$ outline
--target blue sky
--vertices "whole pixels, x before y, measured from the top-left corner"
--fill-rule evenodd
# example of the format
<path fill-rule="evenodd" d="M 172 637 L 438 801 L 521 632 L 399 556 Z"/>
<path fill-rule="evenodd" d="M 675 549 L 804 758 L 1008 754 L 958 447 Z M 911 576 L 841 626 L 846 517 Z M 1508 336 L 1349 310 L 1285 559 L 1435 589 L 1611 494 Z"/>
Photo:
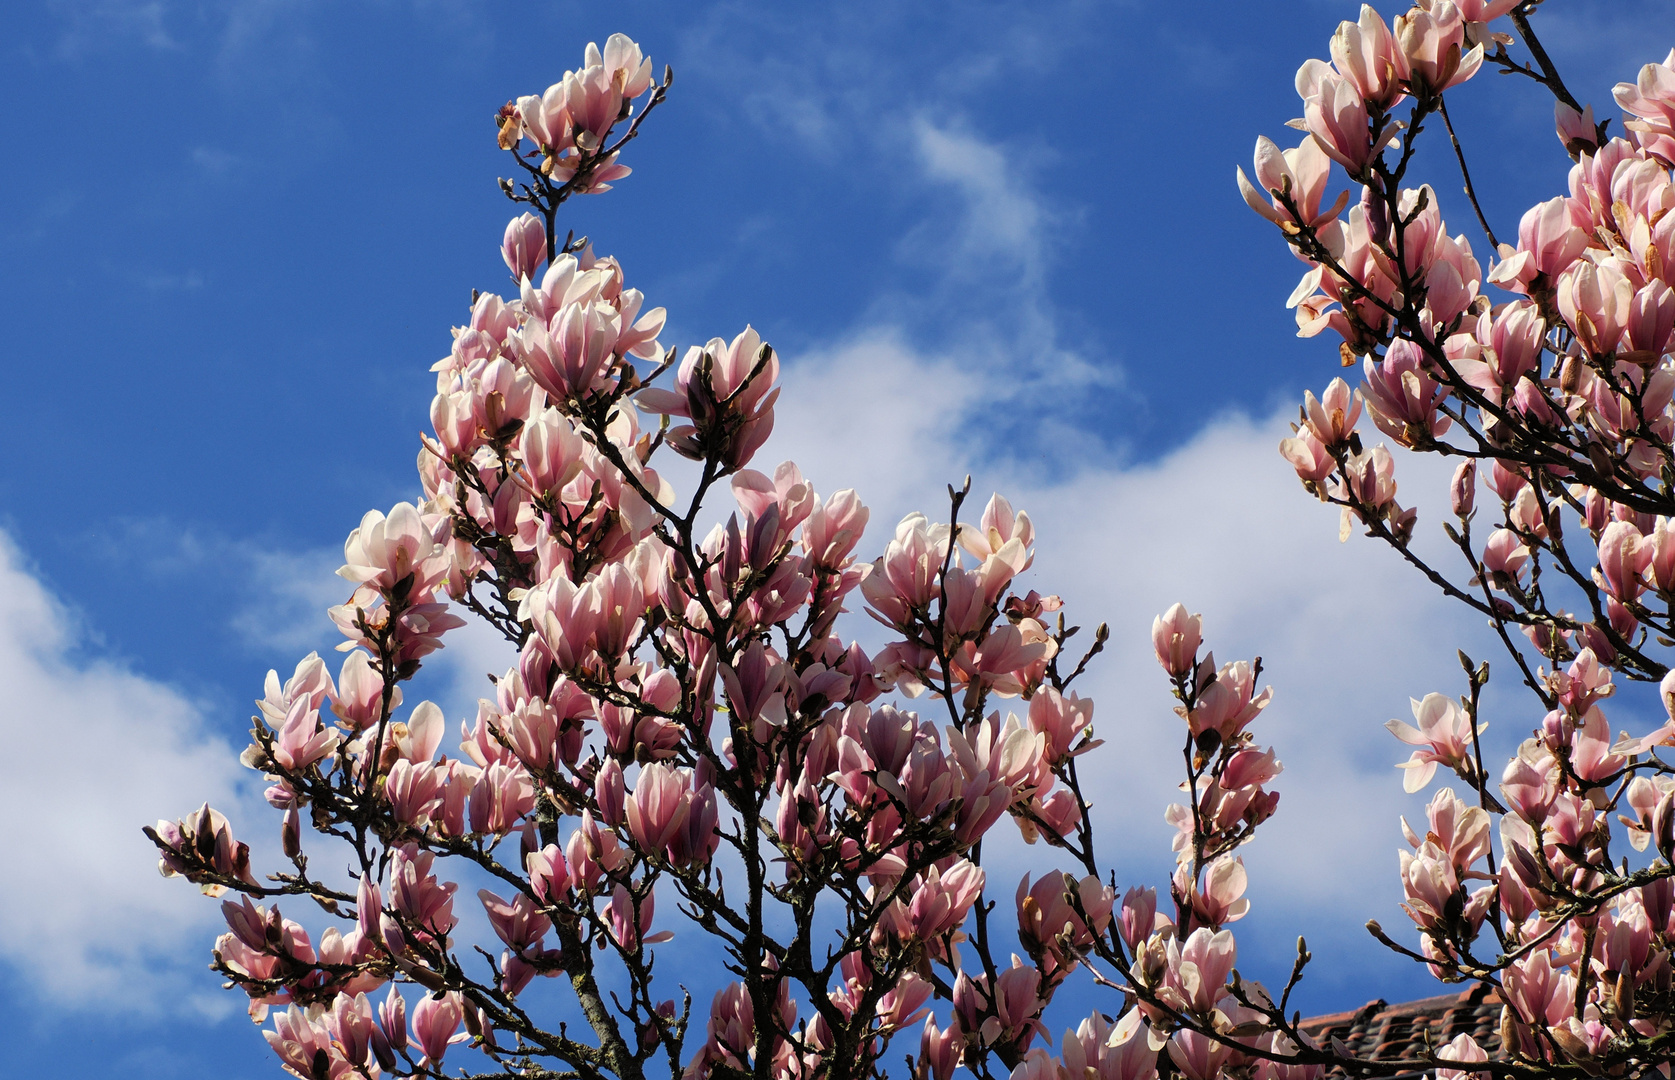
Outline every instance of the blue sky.
<path fill-rule="evenodd" d="M 636 172 L 608 196 L 572 203 L 571 225 L 617 256 L 683 345 L 755 325 L 786 357 L 779 454 L 803 461 L 822 492 L 854 485 L 875 509 L 871 551 L 901 512 L 936 505 L 943 483 L 973 471 L 978 491 L 1008 490 L 1044 527 L 1036 580 L 1113 627 L 1118 648 L 1095 682 L 1112 780 L 1097 801 L 1124 882 L 1162 882 L 1169 861 L 1161 816 L 1169 785 L 1139 764 L 1174 741 L 1164 687 L 1143 647 L 1151 616 L 1178 597 L 1204 614 L 1219 656 L 1262 651 L 1277 693 L 1269 734 L 1289 768 L 1274 834 L 1251 849 L 1253 913 L 1240 935 L 1253 976 L 1282 981 L 1296 932 L 1309 932 L 1320 969 L 1301 1001 L 1316 1012 L 1434 991 L 1365 944 L 1359 922 L 1395 919 L 1395 812 L 1406 808 L 1382 722 L 1453 678 L 1452 643 L 1482 638 L 1365 543 L 1336 544 L 1336 520 L 1308 503 L 1274 450 L 1286 408 L 1337 373 L 1334 346 L 1297 340 L 1284 302 L 1302 268 L 1238 198 L 1231 179 L 1260 132 L 1290 145 L 1294 72 L 1356 8 L 1348 3 L 849 3 L 840 5 L 57 0 L 11 7 L 1 25 L 0 224 L 12 421 L 0 428 L 1 728 L 14 750 L 0 767 L 0 801 L 15 824 L 0 850 L 27 870 L 0 888 L 0 1073 L 271 1077 L 279 1069 L 205 969 L 215 906 L 150 877 L 138 825 L 213 796 L 249 808 L 252 792 L 232 761 L 264 672 L 331 643 L 323 617 L 342 538 L 367 508 L 410 498 L 431 376 L 473 289 L 508 287 L 496 245 L 511 208 L 495 191 L 494 109 L 556 80 L 589 42 L 622 30 L 677 72 L 671 99 L 626 156 Z M 1535 87 L 1486 74 L 1451 100 L 1486 207 L 1504 237 L 1526 205 L 1562 192 L 1567 165 Z M 1668 2 L 1552 3 L 1537 22 L 1577 96 L 1611 113 L 1609 87 L 1669 50 L 1641 28 L 1673 25 Z M 450 650 L 432 690 L 460 713 L 496 657 L 474 639 Z M 1426 160 L 1453 230 L 1475 235 L 1449 159 Z M 1438 490 L 1443 476 L 1413 462 L 1408 489 Z M 1495 733 L 1512 740 L 1530 719 L 1509 710 Z"/>

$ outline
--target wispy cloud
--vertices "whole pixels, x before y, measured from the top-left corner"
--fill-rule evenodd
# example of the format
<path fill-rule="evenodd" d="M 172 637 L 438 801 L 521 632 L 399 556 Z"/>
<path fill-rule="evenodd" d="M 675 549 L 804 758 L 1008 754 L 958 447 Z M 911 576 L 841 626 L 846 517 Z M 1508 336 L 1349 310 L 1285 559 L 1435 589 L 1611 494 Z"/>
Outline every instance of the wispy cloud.
<path fill-rule="evenodd" d="M 10 824 L 0 839 L 0 858 L 9 869 L 0 878 L 0 957 L 32 991 L 64 1008 L 154 1011 L 178 1007 L 215 1014 L 228 1007 L 201 979 L 204 952 L 216 912 L 193 888 L 159 877 L 155 851 L 140 832 L 141 825 L 187 813 L 206 798 L 247 829 L 252 823 L 253 793 L 231 747 L 211 733 L 197 704 L 174 688 L 79 649 L 83 636 L 78 619 L 49 593 L 8 538 L 0 534 L 0 716 L 0 736 L 8 750 L 0 761 L 0 812 Z"/>
<path fill-rule="evenodd" d="M 61 59 L 75 59 L 98 49 L 112 46 L 137 45 L 155 51 L 178 51 L 183 47 L 168 27 L 168 4 L 163 0 L 53 0 L 49 8 L 60 18 L 61 28 L 55 51 Z"/>

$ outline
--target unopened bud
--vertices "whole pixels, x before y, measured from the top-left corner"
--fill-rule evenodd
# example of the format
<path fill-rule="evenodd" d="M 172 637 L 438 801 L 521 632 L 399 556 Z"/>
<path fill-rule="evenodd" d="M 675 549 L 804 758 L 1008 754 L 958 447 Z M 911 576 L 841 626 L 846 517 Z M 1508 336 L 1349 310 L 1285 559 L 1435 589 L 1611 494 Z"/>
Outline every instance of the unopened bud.
<path fill-rule="evenodd" d="M 472 1002 L 463 1002 L 464 1008 L 462 1009 L 464 1024 L 469 1034 L 474 1038 L 482 1039 L 484 1028 L 477 1008 Z"/>
<path fill-rule="evenodd" d="M 1450 492 L 1452 513 L 1461 518 L 1469 517 L 1473 511 L 1477 481 L 1477 467 L 1475 459 L 1468 459 L 1458 466 L 1453 476 Z"/>
<path fill-rule="evenodd" d="M 1659 853 L 1667 861 L 1675 863 L 1675 790 L 1663 795 L 1653 812 L 1650 824 L 1654 842 Z"/>
<path fill-rule="evenodd" d="M 1580 381 L 1582 363 L 1578 357 L 1570 356 L 1565 359 L 1561 365 L 1559 379 L 1560 389 L 1567 394 L 1575 393 Z"/>
<path fill-rule="evenodd" d="M 1633 1018 L 1635 1006 L 1635 986 L 1633 977 L 1625 973 L 1619 975 L 1613 994 L 1613 1002 L 1618 1018 Z"/>
<path fill-rule="evenodd" d="M 287 858 L 294 860 L 301 856 L 300 828 L 300 815 L 297 807 L 292 807 L 285 812 L 282 823 L 281 835 L 283 852 Z"/>

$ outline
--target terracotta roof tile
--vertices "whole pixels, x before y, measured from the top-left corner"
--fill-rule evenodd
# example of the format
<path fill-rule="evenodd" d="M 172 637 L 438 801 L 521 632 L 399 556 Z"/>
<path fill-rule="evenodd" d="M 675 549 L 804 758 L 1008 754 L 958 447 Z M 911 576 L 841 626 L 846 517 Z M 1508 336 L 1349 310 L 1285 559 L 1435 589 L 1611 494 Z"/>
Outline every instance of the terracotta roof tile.
<path fill-rule="evenodd" d="M 1499 1023 L 1502 1003 L 1481 983 L 1461 993 L 1446 994 L 1392 1006 L 1378 999 L 1356 1010 L 1305 1019 L 1300 1025 L 1303 1031 L 1321 1043 L 1337 1039 L 1355 1055 L 1385 1061 L 1424 1063 L 1428 1049 L 1438 1048 L 1465 1032 L 1493 1058 L 1500 1054 Z"/>

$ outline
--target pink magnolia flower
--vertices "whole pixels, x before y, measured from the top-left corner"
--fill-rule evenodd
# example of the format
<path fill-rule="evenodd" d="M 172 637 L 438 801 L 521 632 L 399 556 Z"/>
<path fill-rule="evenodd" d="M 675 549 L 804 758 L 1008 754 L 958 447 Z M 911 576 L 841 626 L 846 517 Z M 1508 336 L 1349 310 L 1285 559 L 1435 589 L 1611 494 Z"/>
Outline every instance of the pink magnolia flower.
<path fill-rule="evenodd" d="M 547 255 L 544 221 L 527 212 L 512 220 L 507 226 L 502 241 L 502 256 L 515 281 L 532 278 Z"/>
<path fill-rule="evenodd" d="M 713 771 L 707 759 L 701 759 L 694 773 L 692 790 L 687 795 L 688 811 L 684 827 L 676 832 L 665 848 L 665 854 L 675 866 L 686 866 L 709 862 L 719 844 L 719 801 L 713 785 Z"/>
<path fill-rule="evenodd" d="M 376 1026 L 371 1005 L 364 993 L 352 995 L 343 992 L 337 997 L 327 1018 L 328 1027 L 337 1040 L 344 1058 L 352 1065 L 358 1066 L 366 1064 Z"/>
<path fill-rule="evenodd" d="M 1018 1065 L 1014 1067 L 1008 1076 L 1008 1080 L 1059 1080 L 1061 1070 L 1048 1051 L 1041 1047 L 1033 1047 L 1024 1056 Z"/>
<path fill-rule="evenodd" d="M 447 573 L 448 558 L 442 542 L 449 535 L 450 525 L 446 518 L 434 518 L 428 522 L 417 508 L 408 502 L 396 505 L 387 516 L 375 510 L 368 512 L 345 543 L 345 564 L 337 573 L 345 579 L 388 595 L 405 588 L 400 599 L 429 596 Z"/>
<path fill-rule="evenodd" d="M 1653 280 L 1639 289 L 1631 302 L 1622 342 L 1624 359 L 1653 363 L 1668 350 L 1675 335 L 1675 291 L 1662 280 Z"/>
<path fill-rule="evenodd" d="M 1464 1069 L 1447 1067 L 1448 1064 L 1466 1064 L 1488 1061 L 1488 1055 L 1468 1033 L 1462 1033 L 1436 1051 L 1436 1057 L 1439 1067 L 1436 1073 L 1437 1080 L 1491 1080 L 1492 1073 L 1486 1071 L 1471 1071 Z"/>
<path fill-rule="evenodd" d="M 934 1015 L 926 1018 L 922 1035 L 918 1067 L 928 1071 L 928 1080 L 951 1080 L 955 1069 L 959 1066 L 964 1047 L 964 1034 L 956 1019 L 947 1030 L 938 1028 Z"/>
<path fill-rule="evenodd" d="M 1183 605 L 1176 603 L 1162 615 L 1155 617 L 1152 626 L 1152 640 L 1156 656 L 1166 672 L 1173 678 L 1183 678 L 1194 669 L 1198 650 L 1201 643 L 1201 615 L 1188 615 Z"/>
<path fill-rule="evenodd" d="M 1481 559 L 1482 566 L 1490 584 L 1495 588 L 1503 590 L 1519 587 L 1522 570 L 1531 556 L 1531 551 L 1516 533 L 1504 528 L 1494 530 L 1486 542 Z"/>
<path fill-rule="evenodd" d="M 1195 1030 L 1183 1028 L 1174 1032 L 1168 1039 L 1167 1047 L 1170 1058 L 1176 1066 L 1179 1074 L 1190 1080 L 1218 1080 L 1222 1075 L 1222 1066 L 1232 1051 L 1228 1045 L 1201 1034 Z"/>
<path fill-rule="evenodd" d="M 1503 982 L 1508 1001 L 1518 1018 L 1548 1025 L 1559 1025 L 1574 1014 L 1575 978 L 1572 973 L 1553 969 L 1548 950 L 1538 949 L 1512 963 L 1505 972 Z"/>
<path fill-rule="evenodd" d="M 428 994 L 423 996 L 413 1010 L 411 1019 L 412 1039 L 423 1053 L 424 1062 L 438 1068 L 449 1045 L 465 1040 L 468 1036 L 460 1030 L 463 1017 L 463 1005 L 459 993 L 451 991 L 438 997 Z"/>
<path fill-rule="evenodd" d="M 1427 808 L 1428 832 L 1423 840 L 1407 825 L 1405 817 L 1401 820 L 1405 837 L 1411 846 L 1417 850 L 1427 841 L 1437 846 L 1449 859 L 1457 874 L 1463 877 L 1490 851 L 1490 817 L 1481 807 L 1469 806 L 1460 800 L 1450 788 L 1438 791 Z"/>
<path fill-rule="evenodd" d="M 1157 911 L 1157 895 L 1155 889 L 1147 887 L 1132 887 L 1124 894 L 1119 919 L 1119 931 L 1124 942 L 1133 953 L 1138 954 L 1143 944 L 1162 926 L 1169 925 L 1166 917 L 1161 917 Z"/>
<path fill-rule="evenodd" d="M 1519 5 L 1520 0 L 1456 0 L 1456 6 L 1469 26 L 1480 27 L 1510 12 Z M 1481 40 L 1481 34 L 1470 40 Z"/>
<path fill-rule="evenodd" d="M 1075 753 L 1081 753 L 1099 743 L 1085 739 L 1077 746 L 1077 738 L 1092 730 L 1093 701 L 1079 697 L 1075 692 L 1065 695 L 1050 687 L 1043 687 L 1029 700 L 1028 723 L 1031 730 L 1044 737 L 1046 758 L 1051 763 L 1061 762 Z"/>
<path fill-rule="evenodd" d="M 1493 312 L 1486 312 L 1477 320 L 1475 332 L 1476 356 L 1455 359 L 1455 367 L 1466 380 L 1484 391 L 1516 387 L 1521 379 L 1539 369 L 1547 325 L 1536 305 L 1528 301 L 1518 301 Z M 1451 343 L 1464 335 L 1457 335 Z"/>
<path fill-rule="evenodd" d="M 892 989 L 880 998 L 876 1010 L 882 1027 L 887 1030 L 900 1029 L 921 1019 L 928 1014 L 921 1009 L 931 998 L 935 989 L 930 981 L 916 974 L 909 973 Z"/>
<path fill-rule="evenodd" d="M 1083 1080 L 1152 1080 L 1157 1074 L 1157 1055 L 1164 1045 L 1162 1039 L 1146 1024 L 1140 1009 L 1130 1009 L 1113 1025 L 1097 1010 L 1082 1021 L 1074 1032 L 1066 1031 L 1061 1043 L 1064 1067 L 1069 1076 Z"/>
<path fill-rule="evenodd" d="M 830 496 L 825 503 L 814 502 L 802 530 L 802 543 L 815 566 L 827 569 L 842 569 L 851 561 L 851 553 L 866 528 L 870 513 L 852 489 L 845 489 Z"/>
<path fill-rule="evenodd" d="M 1675 167 L 1675 48 L 1661 64 L 1647 64 L 1641 68 L 1636 84 L 1620 83 L 1613 89 L 1613 95 L 1621 109 L 1637 118 L 1624 122 L 1624 127 L 1634 132 L 1645 151 L 1660 158 L 1667 167 Z"/>
<path fill-rule="evenodd" d="M 873 563 L 872 571 L 861 585 L 862 592 L 877 618 L 887 625 L 914 632 L 914 614 L 926 611 L 937 594 L 937 578 L 947 554 L 949 538 L 947 525 L 932 525 L 922 514 L 914 513 L 902 519 L 882 556 Z"/>
<path fill-rule="evenodd" d="M 607 302 L 568 303 L 547 322 L 532 319 L 509 336 L 508 346 L 536 383 L 558 401 L 581 400 L 608 384 L 607 372 L 614 358 L 624 325 L 621 313 Z"/>
<path fill-rule="evenodd" d="M 637 898 L 620 882 L 614 888 L 607 914 L 613 940 L 624 949 L 632 952 L 646 945 L 662 943 L 674 939 L 672 930 L 649 933 L 655 913 L 655 894 L 649 891 L 642 897 Z"/>
<path fill-rule="evenodd" d="M 293 705 L 283 726 L 276 732 L 272 749 L 273 760 L 283 768 L 293 771 L 306 770 L 333 752 L 342 741 L 338 732 L 321 724 L 318 710 L 305 708 L 306 702 L 300 700 Z"/>
<path fill-rule="evenodd" d="M 390 887 L 388 909 L 403 916 L 411 929 L 418 931 L 421 936 L 443 940 L 457 923 L 452 906 L 457 883 L 439 881 L 432 872 L 434 853 L 420 851 L 414 844 L 396 849 L 390 872 Z"/>
<path fill-rule="evenodd" d="M 470 797 L 470 817 L 471 833 L 503 835 L 515 831 L 523 817 L 533 811 L 535 804 L 535 791 L 529 775 L 521 765 L 496 762 L 483 770 L 479 779 L 472 787 Z"/>
<path fill-rule="evenodd" d="M 1358 501 L 1374 511 L 1380 511 L 1392 505 L 1397 488 L 1394 476 L 1394 461 L 1387 448 L 1382 444 L 1349 459 L 1344 473 L 1349 493 Z"/>
<path fill-rule="evenodd" d="M 1223 787 L 1230 790 L 1263 785 L 1269 783 L 1283 771 L 1283 764 L 1276 759 L 1273 749 L 1261 750 L 1250 748 L 1239 752 L 1230 759 L 1219 781 Z"/>
<path fill-rule="evenodd" d="M 617 872 L 630 856 L 623 850 L 614 832 L 600 828 L 589 810 L 584 810 L 580 822 L 565 846 L 564 852 L 572 883 L 580 891 L 591 894 L 597 893 L 606 876 Z"/>
<path fill-rule="evenodd" d="M 960 546 L 982 561 L 998 557 L 1013 568 L 1013 573 L 1020 573 L 1032 564 L 1033 554 L 1029 550 L 1035 537 L 1033 526 L 1026 512 L 1015 511 L 1007 499 L 997 493 L 991 496 L 976 527 L 962 526 L 958 537 Z"/>
<path fill-rule="evenodd" d="M 1481 43 L 1464 50 L 1466 26 L 1459 9 L 1449 0 L 1436 0 L 1428 8 L 1416 7 L 1394 21 L 1394 35 L 1401 52 L 1406 56 L 1410 71 L 1408 80 L 1410 88 L 1417 94 L 1426 95 L 1438 94 L 1471 78 L 1481 65 L 1485 49 Z"/>
<path fill-rule="evenodd" d="M 944 873 L 933 866 L 915 890 L 908 908 L 908 924 L 915 937 L 927 943 L 934 942 L 962 926 L 973 904 L 981 894 L 985 879 L 982 869 L 962 858 Z"/>
<path fill-rule="evenodd" d="M 642 768 L 632 796 L 626 807 L 627 825 L 640 850 L 647 852 L 662 852 L 685 825 L 691 809 L 691 779 L 688 770 L 674 768 L 658 763 L 650 763 Z"/>
<path fill-rule="evenodd" d="M 520 892 L 509 902 L 483 888 L 478 894 L 493 929 L 504 943 L 521 953 L 537 945 L 552 925 L 550 919 L 539 911 L 527 895 Z"/>
<path fill-rule="evenodd" d="M 158 866 L 164 877 L 183 876 L 197 884 L 205 895 L 218 898 L 226 892 L 225 886 L 204 879 L 207 872 L 255 884 L 250 868 L 248 845 L 234 839 L 229 821 L 206 803 L 192 817 L 174 821 L 161 820 L 146 833 L 164 850 Z"/>
<path fill-rule="evenodd" d="M 1502 774 L 1501 789 L 1512 809 L 1527 822 L 1540 823 L 1547 815 L 1559 792 L 1560 779 L 1556 764 L 1549 753 L 1532 740 L 1521 747 L 1518 755 L 1510 760 Z"/>
<path fill-rule="evenodd" d="M 1342 378 L 1334 378 L 1318 401 L 1311 391 L 1305 391 L 1305 401 L 1303 409 L 1304 423 L 1320 443 L 1329 448 L 1337 448 L 1347 443 L 1354 430 L 1361 412 L 1361 400 Z"/>
<path fill-rule="evenodd" d="M 569 420 L 555 408 L 547 408 L 531 418 L 520 433 L 518 445 L 529 481 L 530 490 L 537 495 L 547 495 L 558 491 L 575 479 L 583 470 L 586 459 L 585 442 L 575 431 Z"/>
<path fill-rule="evenodd" d="M 1581 723 L 1577 725 L 1572 740 L 1570 756 L 1571 769 L 1581 780 L 1596 783 L 1604 783 L 1612 780 L 1626 763 L 1624 754 L 1613 752 L 1614 739 L 1604 713 L 1596 706 L 1588 709 Z"/>
<path fill-rule="evenodd" d="M 1364 361 L 1364 382 L 1360 392 L 1376 425 L 1404 446 L 1422 446 L 1444 434 L 1451 425 L 1451 419 L 1439 411 L 1449 392 L 1426 371 L 1425 358 L 1416 345 L 1404 338 L 1393 341 L 1381 363 L 1369 355 Z"/>
<path fill-rule="evenodd" d="M 983 1043 L 990 1046 L 1008 1045 L 1017 1050 L 1025 1049 L 1037 1034 L 1050 1039 L 1038 1016 L 1046 1004 L 1039 998 L 1040 974 L 1034 967 L 1025 964 L 1014 954 L 1012 966 L 1000 972 L 995 982 L 991 999 L 992 1014 L 987 1016 L 977 1030 Z"/>
<path fill-rule="evenodd" d="M 1294 468 L 1300 479 L 1307 483 L 1317 483 L 1329 476 L 1336 465 L 1326 446 L 1318 438 L 1310 427 L 1304 426 L 1291 438 L 1282 439 L 1279 445 L 1280 452 Z"/>
<path fill-rule="evenodd" d="M 1406 900 L 1402 906 L 1420 928 L 1446 934 L 1448 930 L 1447 917 L 1461 889 L 1459 878 L 1448 855 L 1436 844 L 1427 839 L 1413 852 L 1399 852 L 1401 874 Z"/>
<path fill-rule="evenodd" d="M 1579 112 L 1562 101 L 1555 101 L 1555 131 L 1561 143 L 1574 159 L 1585 153 L 1596 153 L 1598 149 L 1598 131 L 1591 104 Z"/>
<path fill-rule="evenodd" d="M 1257 694 L 1254 682 L 1255 674 L 1250 665 L 1242 660 L 1221 666 L 1214 682 L 1198 697 L 1198 706 L 1187 715 L 1190 733 L 1196 738 L 1208 731 L 1216 732 L 1224 744 L 1233 741 L 1272 700 L 1272 688 L 1265 688 Z"/>
<path fill-rule="evenodd" d="M 1204 1017 L 1212 1012 L 1221 998 L 1236 959 L 1236 944 L 1232 931 L 1198 927 L 1182 942 L 1172 939 L 1167 944 L 1167 967 L 1162 995 L 1172 1007 Z"/>
<path fill-rule="evenodd" d="M 422 701 L 414 708 L 405 723 L 400 722 L 390 725 L 387 737 L 401 758 L 415 763 L 428 762 L 435 758 L 446 730 L 446 720 L 440 708 L 431 701 Z"/>
<path fill-rule="evenodd" d="M 779 465 L 771 478 L 757 470 L 744 469 L 734 474 L 730 485 L 733 494 L 746 518 L 751 550 L 749 560 L 754 567 L 762 568 L 787 545 L 793 532 L 808 519 L 817 504 L 816 493 L 794 462 L 786 461 Z"/>
<path fill-rule="evenodd" d="M 1404 98 L 1404 85 L 1410 77 L 1409 62 L 1403 50 L 1397 48 L 1395 39 L 1381 17 L 1368 5 L 1362 4 L 1358 23 L 1341 22 L 1331 41 L 1330 50 L 1334 66 L 1340 74 L 1352 83 L 1368 105 L 1388 110 Z"/>
<path fill-rule="evenodd" d="M 256 704 L 266 722 L 273 727 L 281 727 L 296 701 L 304 700 L 308 709 L 318 709 L 334 691 L 332 680 L 323 661 L 317 653 L 311 652 L 298 663 L 292 676 L 281 686 L 277 671 L 269 669 L 264 684 L 264 696 Z"/>
<path fill-rule="evenodd" d="M 1186 899 L 1194 919 L 1201 927 L 1219 928 L 1226 923 L 1239 920 L 1249 911 L 1250 901 L 1242 897 L 1247 885 L 1247 874 L 1241 858 L 1225 855 L 1213 860 L 1205 870 L 1201 887 L 1192 879 L 1190 862 L 1184 862 L 1178 867 L 1175 877 L 1176 893 Z"/>
<path fill-rule="evenodd" d="M 1395 719 L 1388 720 L 1385 726 L 1401 741 L 1423 748 L 1414 751 L 1410 759 L 1397 767 L 1406 770 L 1403 789 L 1410 793 L 1419 791 L 1431 781 L 1438 764 L 1443 764 L 1468 778 L 1476 772 L 1472 757 L 1473 731 L 1469 717 L 1455 700 L 1439 693 L 1430 693 L 1422 700 L 1409 699 L 1417 727 Z M 1479 734 L 1488 727 L 1485 722 L 1475 729 Z"/>
<path fill-rule="evenodd" d="M 606 133 L 621 115 L 623 103 L 642 95 L 652 82 L 652 65 L 639 46 L 624 34 L 611 34 L 602 53 L 596 44 L 590 43 L 585 51 L 583 69 L 567 75 L 563 84 L 566 110 L 576 125 L 593 137 L 591 142 L 578 136 L 578 144 L 589 150 L 596 149 Z"/>
<path fill-rule="evenodd" d="M 1578 260 L 1560 275 L 1557 285 L 1557 301 L 1560 312 L 1585 349 L 1596 354 L 1612 353 L 1616 350 L 1630 319 L 1636 291 L 1634 284 L 1622 266 L 1610 258 L 1598 260 Z"/>
<path fill-rule="evenodd" d="M 416 763 L 401 759 L 391 765 L 385 777 L 383 793 L 396 820 L 421 827 L 428 823 L 440 804 L 447 770 L 427 761 Z"/>
<path fill-rule="evenodd" d="M 1588 246 L 1588 235 L 1573 222 L 1565 200 L 1561 197 L 1541 203 L 1525 212 L 1519 225 L 1519 242 L 1516 249 L 1503 244 L 1499 250 L 1502 260 L 1491 272 L 1488 279 L 1491 283 L 1519 292 L 1527 292 L 1540 276 L 1550 288 L 1561 273 L 1570 267 Z"/>
<path fill-rule="evenodd" d="M 1031 954 L 1043 963 L 1042 973 L 1051 984 L 1062 978 L 1074 967 L 1074 958 L 1092 946 L 1094 933 L 1103 933 L 1110 922 L 1115 901 L 1115 892 L 1091 875 L 1078 882 L 1068 875 L 1055 872 L 1044 875 L 1031 889 L 1028 874 L 1021 880 L 1015 897 L 1020 939 Z M 1077 904 L 1071 902 L 1072 890 L 1076 895 Z"/>
<path fill-rule="evenodd" d="M 1269 138 L 1259 137 L 1256 145 L 1254 170 L 1259 188 L 1253 185 L 1241 168 L 1236 170 L 1237 183 L 1242 196 L 1253 210 L 1276 223 L 1293 222 L 1306 227 L 1320 227 L 1336 218 L 1348 201 L 1348 190 L 1344 191 L 1328 210 L 1321 211 L 1320 204 L 1330 172 L 1331 162 L 1315 139 L 1307 139 L 1297 148 L 1282 152 Z M 1300 218 L 1294 218 L 1275 192 L 1287 196 L 1297 208 Z"/>
<path fill-rule="evenodd" d="M 1628 602 L 1637 600 L 1645 587 L 1643 576 L 1652 559 L 1653 549 L 1634 525 L 1626 521 L 1612 521 L 1604 530 L 1598 540 L 1598 565 L 1594 573 L 1594 580 L 1611 595 L 1621 601 Z"/>
<path fill-rule="evenodd" d="M 1424 278 L 1426 290 L 1426 305 L 1432 323 L 1444 327 L 1450 327 L 1471 308 L 1478 298 L 1483 278 L 1481 267 L 1472 252 L 1469 240 L 1464 234 L 1451 237 L 1443 233 L 1437 236 L 1424 260 Z"/>
<path fill-rule="evenodd" d="M 1045 736 L 1021 724 L 1015 715 L 1009 715 L 1004 723 L 1000 722 L 998 713 L 991 713 L 980 725 L 963 733 L 951 726 L 948 730 L 948 752 L 967 779 L 985 773 L 1012 788 L 1018 801 L 1026 799 L 1036 790 L 1051 785 L 1052 780 Z"/>
<path fill-rule="evenodd" d="M 778 357 L 749 326 L 729 343 L 717 337 L 703 347 L 690 348 L 677 371 L 675 391 L 652 388 L 640 392 L 636 399 L 641 409 L 656 414 L 688 418 L 691 423 L 670 428 L 666 436 L 671 447 L 684 456 L 698 459 L 715 449 L 730 468 L 741 468 L 764 442 L 773 428 L 773 405 L 777 399 Z"/>
<path fill-rule="evenodd" d="M 1299 70 L 1296 81 L 1298 91 L 1305 103 L 1305 127 L 1325 154 L 1344 167 L 1352 179 L 1363 179 L 1371 162 L 1380 153 L 1391 130 L 1389 126 L 1376 133 L 1369 131 L 1369 118 L 1366 103 L 1352 82 L 1342 77 L 1320 60 L 1309 60 Z"/>
<path fill-rule="evenodd" d="M 525 865 L 531 888 L 537 898 L 550 904 L 562 904 L 569 888 L 570 878 L 563 851 L 556 845 L 549 845 L 525 856 Z"/>
<path fill-rule="evenodd" d="M 336 686 L 336 691 L 331 697 L 333 710 L 346 728 L 352 731 L 362 731 L 375 726 L 382 715 L 384 679 L 373 667 L 367 653 L 358 649 L 350 652 L 344 662 Z M 398 686 L 391 689 L 390 707 L 392 711 L 401 705 L 402 693 Z"/>
<path fill-rule="evenodd" d="M 301 1077 L 323 1077 L 327 1080 L 335 1080 L 351 1073 L 354 1068 L 334 1041 L 325 1016 L 313 1021 L 293 1004 L 286 1011 L 275 1016 L 273 1031 L 263 1031 L 264 1038 L 288 1070 Z"/>
<path fill-rule="evenodd" d="M 1304 275 L 1286 304 L 1295 308 L 1299 337 L 1311 337 L 1329 328 L 1339 333 L 1357 354 L 1363 354 L 1382 343 L 1379 337 L 1389 320 L 1376 301 L 1393 299 L 1397 287 L 1375 254 L 1385 239 L 1386 226 L 1380 222 L 1369 223 L 1369 207 L 1380 205 L 1370 197 L 1351 207 L 1346 219 L 1331 240 L 1331 248 L 1338 256 L 1339 268 L 1328 271 L 1325 266 L 1316 266 Z"/>

